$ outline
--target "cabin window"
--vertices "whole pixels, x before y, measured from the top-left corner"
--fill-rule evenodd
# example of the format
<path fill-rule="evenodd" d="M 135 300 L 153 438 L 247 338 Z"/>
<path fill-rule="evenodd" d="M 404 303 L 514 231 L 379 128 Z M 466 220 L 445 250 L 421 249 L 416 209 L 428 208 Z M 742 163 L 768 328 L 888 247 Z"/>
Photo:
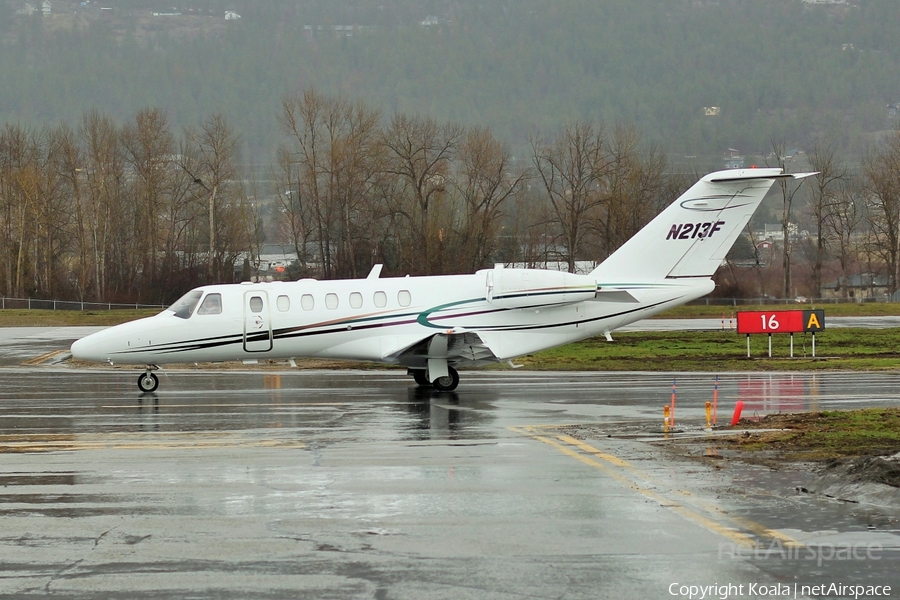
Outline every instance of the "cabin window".
<path fill-rule="evenodd" d="M 222 305 L 221 294 L 217 293 L 211 293 L 206 296 L 200 306 L 197 312 L 198 315 L 216 315 L 222 313 Z"/>
<path fill-rule="evenodd" d="M 353 292 L 350 296 L 350 304 L 352 308 L 357 309 L 361 308 L 363 303 L 363 298 L 361 294 L 357 292 Z"/>
<path fill-rule="evenodd" d="M 310 311 L 314 309 L 315 303 L 313 296 L 309 294 L 305 294 L 301 296 L 301 306 L 304 311 Z"/>
<path fill-rule="evenodd" d="M 286 312 L 290 310 L 291 303 L 289 297 L 285 295 L 279 295 L 277 298 L 276 303 L 278 310 L 282 312 Z"/>
<path fill-rule="evenodd" d="M 187 293 L 174 303 L 167 309 L 174 312 L 177 317 L 184 319 L 188 319 L 199 302 L 202 295 L 202 291 L 196 290 Z"/>
<path fill-rule="evenodd" d="M 411 302 L 411 295 L 409 291 L 405 290 L 398 291 L 398 302 L 402 307 L 406 307 L 410 306 Z"/>
<path fill-rule="evenodd" d="M 249 306 L 250 310 L 254 313 L 261 313 L 263 309 L 264 304 L 262 298 L 259 296 L 252 296 L 249 301 Z"/>
<path fill-rule="evenodd" d="M 387 303 L 387 296 L 385 292 L 381 291 L 376 291 L 373 298 L 375 306 L 379 308 L 384 308 Z"/>
<path fill-rule="evenodd" d="M 337 308 L 339 303 L 337 294 L 330 293 L 325 296 L 325 304 L 328 309 L 333 310 Z"/>

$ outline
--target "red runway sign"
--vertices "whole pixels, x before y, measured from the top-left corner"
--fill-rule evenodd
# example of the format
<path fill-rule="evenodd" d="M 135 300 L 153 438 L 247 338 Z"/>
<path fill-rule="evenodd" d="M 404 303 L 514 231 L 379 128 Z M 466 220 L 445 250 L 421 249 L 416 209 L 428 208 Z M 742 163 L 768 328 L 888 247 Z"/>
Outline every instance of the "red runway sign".
<path fill-rule="evenodd" d="M 764 334 L 787 333 L 816 332 L 824 330 L 825 321 L 823 309 L 816 310 L 747 311 L 737 313 L 737 333 L 742 334 Z"/>

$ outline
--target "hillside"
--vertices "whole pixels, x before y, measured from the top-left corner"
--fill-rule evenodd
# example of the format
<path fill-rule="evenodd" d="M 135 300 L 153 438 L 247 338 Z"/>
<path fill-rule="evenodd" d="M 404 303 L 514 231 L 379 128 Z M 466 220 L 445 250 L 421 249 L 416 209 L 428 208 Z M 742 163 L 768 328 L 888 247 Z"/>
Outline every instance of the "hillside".
<path fill-rule="evenodd" d="M 146 105 L 164 108 L 175 126 L 194 123 L 219 110 L 237 126 L 246 143 L 250 162 L 269 163 L 278 139 L 275 115 L 283 94 L 312 85 L 328 93 L 342 92 L 392 111 L 418 112 L 443 120 L 485 125 L 520 149 L 534 131 L 556 131 L 565 120 L 630 121 L 679 162 L 701 169 L 718 166 L 726 148 L 765 155 L 774 138 L 801 148 L 823 134 L 839 139 L 844 152 L 862 152 L 876 132 L 893 127 L 900 93 L 900 39 L 895 34 L 900 4 L 893 0 L 859 0 L 853 4 L 822 5 L 796 0 L 631 0 L 530 0 L 471 3 L 432 0 L 329 2 L 201 0 L 174 10 L 169 2 L 112 0 L 87 5 L 59 0 L 49 16 L 17 14 L 24 2 L 0 4 L 0 121 L 43 124 L 76 119 L 92 106 L 122 121 Z M 240 19 L 225 20 L 225 9 L 239 13 Z"/>

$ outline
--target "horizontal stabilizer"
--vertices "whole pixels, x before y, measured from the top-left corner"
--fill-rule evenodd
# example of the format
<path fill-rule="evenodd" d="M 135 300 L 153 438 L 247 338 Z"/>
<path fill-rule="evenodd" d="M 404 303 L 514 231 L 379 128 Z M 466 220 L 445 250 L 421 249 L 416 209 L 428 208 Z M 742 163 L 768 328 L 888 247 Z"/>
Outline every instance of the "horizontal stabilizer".
<path fill-rule="evenodd" d="M 770 179 L 774 180 L 785 179 L 802 179 L 816 174 L 819 172 L 797 173 L 783 173 L 775 175 L 761 176 L 758 177 L 752 174 L 752 172 L 757 170 L 754 169 L 749 176 L 733 177 L 711 177 L 708 181 L 712 183 L 726 183 L 738 181 L 747 181 L 755 179 Z M 744 174 L 746 171 L 742 171 Z"/>

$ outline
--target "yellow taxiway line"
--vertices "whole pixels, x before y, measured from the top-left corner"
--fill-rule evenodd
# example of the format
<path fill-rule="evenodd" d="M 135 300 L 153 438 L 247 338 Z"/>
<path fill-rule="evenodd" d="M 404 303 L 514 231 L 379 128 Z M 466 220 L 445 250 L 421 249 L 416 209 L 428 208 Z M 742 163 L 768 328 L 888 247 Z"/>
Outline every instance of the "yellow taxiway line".
<path fill-rule="evenodd" d="M 40 355 L 27 360 L 21 363 L 24 366 L 35 366 L 47 361 L 58 355 L 63 353 L 67 351 L 66 349 L 58 349 Z"/>
<path fill-rule="evenodd" d="M 647 498 L 712 532 L 722 536 L 739 546 L 753 547 L 757 540 L 743 532 L 747 531 L 757 536 L 778 540 L 787 547 L 802 548 L 803 544 L 782 532 L 768 528 L 749 519 L 729 514 L 720 508 L 700 500 L 688 491 L 675 489 L 670 491 L 683 497 L 690 497 L 692 506 L 649 488 L 645 483 L 649 483 L 655 487 L 665 489 L 665 485 L 625 460 L 568 435 L 551 436 L 546 434 L 548 427 L 509 427 L 514 432 L 529 437 L 552 447 L 561 453 L 596 469 Z M 730 526 L 719 521 L 730 522 Z"/>
<path fill-rule="evenodd" d="M 0 436 L 0 453 L 29 453 L 83 451 L 88 450 L 162 450 L 185 449 L 198 450 L 218 448 L 285 448 L 302 449 L 307 446 L 301 441 L 285 438 L 267 438 L 228 434 L 207 434 L 190 432 L 172 433 L 114 433 L 98 435 L 51 435 L 42 434 L 6 435 Z"/>

